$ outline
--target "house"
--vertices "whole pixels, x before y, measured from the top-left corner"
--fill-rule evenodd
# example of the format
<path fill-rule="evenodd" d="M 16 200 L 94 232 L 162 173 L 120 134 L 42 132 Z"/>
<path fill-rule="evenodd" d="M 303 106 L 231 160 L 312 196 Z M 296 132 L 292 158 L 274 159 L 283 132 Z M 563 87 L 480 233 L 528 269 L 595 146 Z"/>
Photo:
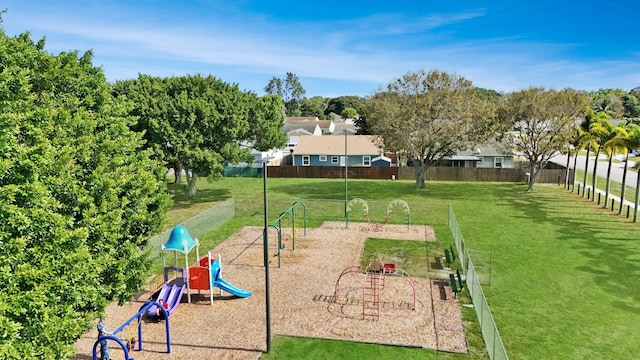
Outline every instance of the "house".
<path fill-rule="evenodd" d="M 345 132 L 348 135 L 357 135 L 357 130 L 350 128 L 340 128 L 342 129 L 338 130 L 331 135 L 336 136 L 344 136 Z"/>
<path fill-rule="evenodd" d="M 451 157 L 444 160 L 445 162 L 444 166 L 478 168 L 513 168 L 514 154 L 507 146 L 493 141 L 478 146 L 473 149 L 462 151 Z"/>
<path fill-rule="evenodd" d="M 285 125 L 302 125 L 317 124 L 320 129 L 322 134 L 330 134 L 334 132 L 335 126 L 333 120 L 321 120 L 317 117 L 286 117 L 284 121 Z"/>
<path fill-rule="evenodd" d="M 266 151 L 259 151 L 254 148 L 252 142 L 244 141 L 240 143 L 240 147 L 249 149 L 250 153 L 253 157 L 253 162 L 249 163 L 242 161 L 237 164 L 233 164 L 227 163 L 222 172 L 222 175 L 226 177 L 233 176 L 248 176 L 255 177 L 262 173 L 262 169 L 266 164 L 271 165 L 276 165 L 281 163 L 283 156 L 280 149 L 273 149 Z"/>
<path fill-rule="evenodd" d="M 244 141 L 239 145 L 245 148 L 249 148 L 250 152 L 254 159 L 253 164 L 249 164 L 242 162 L 237 166 L 242 167 L 247 167 L 262 168 L 265 162 L 274 163 L 278 163 L 282 160 L 283 156 L 279 149 L 273 149 L 266 151 L 259 151 L 253 148 L 253 143 Z"/>
<path fill-rule="evenodd" d="M 334 119 L 335 125 L 333 133 L 335 135 L 340 135 L 344 134 L 345 131 L 349 132 L 352 134 L 356 134 L 359 129 L 357 125 L 355 124 L 354 119 L 342 119 L 341 117 L 337 116 L 335 120 Z"/>
<path fill-rule="evenodd" d="M 382 151 L 382 143 L 380 138 L 372 135 L 348 135 L 344 136 L 301 136 L 297 145 L 293 151 L 293 166 L 346 166 L 362 166 L 367 167 L 371 166 L 388 167 L 392 166 L 392 160 L 384 155 Z"/>
<path fill-rule="evenodd" d="M 322 136 L 322 131 L 317 123 L 298 124 L 286 124 L 286 122 L 280 130 L 287 136 L 287 143 L 286 147 L 282 151 L 284 156 L 288 155 L 294 149 L 298 142 L 300 137 L 308 135 L 318 136 Z"/>

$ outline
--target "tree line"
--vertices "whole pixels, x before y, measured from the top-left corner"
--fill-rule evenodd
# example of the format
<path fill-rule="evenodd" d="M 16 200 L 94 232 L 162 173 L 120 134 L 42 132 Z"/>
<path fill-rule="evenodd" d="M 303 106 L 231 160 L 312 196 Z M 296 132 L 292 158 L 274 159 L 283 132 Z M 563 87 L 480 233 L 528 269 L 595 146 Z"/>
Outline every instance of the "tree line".
<path fill-rule="evenodd" d="M 602 89 L 590 92 L 571 89 L 554 90 L 534 87 L 507 94 L 474 86 L 471 81 L 455 74 L 435 70 L 431 71 L 420 70 L 408 73 L 392 81 L 369 97 L 346 96 L 330 99 L 318 97 L 306 98 L 304 88 L 295 74 L 289 73 L 282 79 L 275 77 L 270 80 L 264 91 L 280 96 L 284 100 L 287 116 L 313 116 L 332 119 L 338 114 L 345 118 L 352 118 L 359 127 L 358 133 L 379 135 L 385 150 L 395 152 L 412 160 L 415 164 L 416 188 L 425 188 L 424 179 L 428 168 L 462 150 L 473 148 L 487 141 L 495 141 L 522 154 L 529 165 L 528 189 L 532 190 L 538 174 L 558 152 L 564 152 L 567 146 L 582 146 L 575 138 L 578 130 L 592 134 L 592 138 L 602 139 L 600 127 L 610 128 L 620 139 L 620 129 L 627 127 L 627 136 L 632 136 L 632 127 L 640 122 L 640 86 L 625 92 L 621 89 Z M 610 155 L 639 148 L 631 142 L 624 143 L 625 148 L 614 148 L 604 139 L 592 147 Z"/>
<path fill-rule="evenodd" d="M 263 97 L 209 75 L 158 77 L 141 74 L 135 79 L 108 83 L 101 68 L 93 66 L 91 50 L 81 55 L 76 50 L 55 55 L 46 52 L 44 39 L 34 42 L 28 32 L 10 38 L 0 26 L 0 240 L 0 359 L 58 359 L 73 356 L 75 343 L 111 301 L 125 302 L 145 285 L 153 261 L 148 248 L 148 238 L 161 230 L 172 199 L 167 192 L 166 169 L 173 168 L 177 176 L 185 172 L 189 196 L 196 196 L 197 177 L 217 178 L 226 164 L 253 162 L 250 147 L 262 151 L 284 146 L 287 137 L 281 132 L 285 116 L 347 117 L 355 119 L 362 133 L 379 134 L 387 149 L 417 159 L 416 187 L 424 187 L 424 170 L 441 158 L 480 141 L 502 139 L 522 150 L 538 170 L 553 152 L 582 150 L 611 153 L 640 147 L 637 125 L 639 91 L 623 92 L 617 90 L 588 93 L 569 89 L 555 90 L 532 88 L 508 94 L 474 87 L 470 79 L 437 70 L 409 72 L 368 97 L 308 98 L 296 75 L 289 72 L 284 79 L 272 78 Z M 628 117 L 626 121 L 613 127 L 611 118 Z"/>

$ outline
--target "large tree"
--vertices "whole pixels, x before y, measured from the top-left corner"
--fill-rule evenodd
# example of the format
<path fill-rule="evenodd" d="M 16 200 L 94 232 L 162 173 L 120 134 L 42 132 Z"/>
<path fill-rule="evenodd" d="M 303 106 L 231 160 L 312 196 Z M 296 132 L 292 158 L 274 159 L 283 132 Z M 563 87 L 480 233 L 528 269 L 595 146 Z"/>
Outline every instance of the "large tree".
<path fill-rule="evenodd" d="M 415 161 L 416 188 L 424 188 L 427 169 L 441 159 L 452 155 L 476 143 L 483 142 L 490 134 L 490 126 L 486 126 L 485 122 L 490 122 L 492 118 L 485 105 L 477 99 L 474 88 L 469 80 L 457 75 L 435 70 L 427 72 L 423 70 L 415 72 L 410 72 L 388 84 L 385 90 L 380 90 L 367 101 L 365 115 L 373 133 L 381 136 L 384 141 L 385 149 L 405 154 Z"/>
<path fill-rule="evenodd" d="M 361 114 L 363 113 L 365 104 L 366 102 L 364 98 L 357 96 L 338 96 L 340 97 L 333 98 L 329 101 L 325 110 L 325 114 L 328 115 L 332 113 L 337 115 L 341 115 L 343 111 L 347 108 L 352 108 L 356 110 L 356 113 Z"/>
<path fill-rule="evenodd" d="M 315 96 L 310 98 L 303 98 L 300 103 L 300 116 L 307 117 L 311 117 L 315 116 L 321 119 L 328 119 L 324 112 L 327 106 L 329 99 L 319 96 Z"/>
<path fill-rule="evenodd" d="M 92 65 L 90 51 L 80 56 L 76 51 L 54 55 L 44 52 L 45 40 L 34 43 L 26 33 L 10 38 L 0 29 L 0 220 L 0 359 L 63 359 L 74 355 L 73 344 L 111 300 L 125 301 L 141 288 L 149 274 L 151 259 L 146 249 L 148 237 L 160 230 L 169 201 L 166 194 L 161 163 L 153 159 L 153 153 L 144 149 L 141 135 L 128 129 L 133 120 L 128 114 L 130 104 L 120 99 L 113 99 L 102 70 Z"/>
<path fill-rule="evenodd" d="M 623 98 L 626 94 L 624 90 L 620 89 L 599 89 L 599 90 L 590 92 L 589 95 L 592 109 L 594 113 L 605 112 L 610 118 L 619 119 L 624 115 L 625 109 L 623 101 Z"/>
<path fill-rule="evenodd" d="M 284 79 L 275 77 L 269 80 L 268 84 L 266 85 L 264 89 L 267 94 L 280 96 L 284 103 L 286 110 L 286 116 L 301 116 L 301 109 L 300 111 L 301 102 L 307 92 L 302 85 L 297 75 L 288 71 Z"/>
<path fill-rule="evenodd" d="M 622 99 L 624 107 L 624 113 L 623 117 L 628 118 L 640 118 L 640 90 L 632 90 L 627 94 L 623 95 Z"/>
<path fill-rule="evenodd" d="M 190 75 L 179 77 L 162 78 L 140 75 L 138 79 L 119 82 L 115 84 L 115 92 L 134 101 L 135 106 L 130 113 L 140 118 L 135 128 L 146 133 L 147 140 L 164 154 L 167 164 L 175 169 L 176 175 L 185 172 L 188 186 L 187 196 L 192 197 L 197 193 L 196 183 L 199 176 L 215 179 L 220 176 L 225 165 L 242 162 L 253 163 L 253 158 L 248 147 L 242 145 L 249 141 L 261 150 L 284 146 L 286 139 L 285 135 L 280 132 L 283 122 L 283 109 L 281 100 L 277 96 L 269 95 L 259 99 L 254 93 L 240 91 L 238 86 L 229 84 L 212 76 Z"/>
<path fill-rule="evenodd" d="M 501 119 L 513 129 L 508 132 L 505 139 L 523 154 L 529 165 L 529 174 L 528 191 L 532 190 L 539 171 L 545 167 L 549 160 L 571 142 L 573 136 L 580 117 L 584 116 L 588 108 L 588 103 L 585 94 L 571 89 L 565 89 L 559 91 L 533 87 L 509 94 L 498 112 Z"/>

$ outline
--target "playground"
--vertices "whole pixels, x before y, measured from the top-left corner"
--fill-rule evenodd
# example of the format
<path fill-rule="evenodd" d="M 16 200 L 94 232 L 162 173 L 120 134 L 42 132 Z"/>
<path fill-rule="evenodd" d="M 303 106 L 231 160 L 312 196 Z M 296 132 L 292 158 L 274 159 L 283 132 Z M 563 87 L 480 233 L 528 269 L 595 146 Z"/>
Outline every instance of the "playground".
<path fill-rule="evenodd" d="M 468 350 L 459 306 L 454 294 L 446 281 L 405 276 L 394 271 L 384 276 L 384 285 L 376 295 L 376 308 L 373 315 L 367 308 L 363 282 L 371 281 L 363 271 L 344 271 L 358 266 L 365 240 L 371 238 L 428 241 L 435 241 L 435 233 L 431 227 L 423 225 L 398 225 L 351 222 L 346 230 L 344 222 L 325 222 L 321 228 L 297 229 L 282 229 L 280 250 L 277 245 L 278 232 L 269 228 L 269 250 L 271 335 L 288 335 L 418 347 L 464 353 Z M 169 319 L 171 330 L 171 353 L 167 354 L 167 338 L 164 321 L 158 322 L 143 320 L 143 351 L 133 351 L 130 356 L 136 359 L 257 359 L 266 346 L 265 291 L 262 227 L 244 227 L 210 252 L 216 256 L 221 255 L 221 275 L 229 283 L 252 292 L 251 296 L 240 297 L 215 289 L 212 304 L 210 291 L 192 291 L 190 304 L 183 292 L 181 304 L 173 309 Z M 132 303 L 122 306 L 113 303 L 107 308 L 105 320 L 111 332 L 134 314 L 159 290 L 154 288 L 139 294 Z M 96 340 L 96 332 L 94 328 L 77 342 L 78 359 L 92 359 L 91 350 Z M 136 322 L 119 332 L 124 337 L 138 335 Z M 123 352 L 111 343 L 111 359 L 123 359 Z M 386 266 L 377 268 L 383 272 L 390 269 Z"/>

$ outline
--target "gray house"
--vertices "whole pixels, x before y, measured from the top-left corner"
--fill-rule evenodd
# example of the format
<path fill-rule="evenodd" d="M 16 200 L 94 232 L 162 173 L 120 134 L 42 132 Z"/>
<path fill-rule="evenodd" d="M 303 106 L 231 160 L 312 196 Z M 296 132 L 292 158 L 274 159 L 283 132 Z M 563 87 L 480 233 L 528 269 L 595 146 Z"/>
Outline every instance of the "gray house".
<path fill-rule="evenodd" d="M 317 124 L 320 129 L 322 134 L 330 134 L 334 132 L 335 126 L 334 122 L 331 120 L 321 120 L 317 117 L 287 117 L 283 120 L 285 125 L 312 125 Z"/>
<path fill-rule="evenodd" d="M 290 153 L 290 151 L 294 149 L 298 142 L 301 136 L 313 135 L 314 136 L 321 136 L 322 134 L 320 127 L 316 123 L 312 124 L 306 124 L 302 125 L 296 124 L 285 124 L 280 130 L 287 135 L 287 145 L 283 152 L 286 155 Z"/>
<path fill-rule="evenodd" d="M 512 150 L 508 146 L 494 142 L 488 142 L 478 146 L 473 149 L 462 151 L 451 157 L 445 160 L 444 166 L 478 168 L 513 168 L 514 154 Z"/>
<path fill-rule="evenodd" d="M 392 160 L 384 155 L 382 151 L 382 142 L 378 137 L 369 135 L 348 135 L 346 136 L 301 136 L 297 145 L 292 153 L 294 166 L 346 166 L 363 166 L 368 167 L 373 166 L 388 167 L 392 166 Z"/>

